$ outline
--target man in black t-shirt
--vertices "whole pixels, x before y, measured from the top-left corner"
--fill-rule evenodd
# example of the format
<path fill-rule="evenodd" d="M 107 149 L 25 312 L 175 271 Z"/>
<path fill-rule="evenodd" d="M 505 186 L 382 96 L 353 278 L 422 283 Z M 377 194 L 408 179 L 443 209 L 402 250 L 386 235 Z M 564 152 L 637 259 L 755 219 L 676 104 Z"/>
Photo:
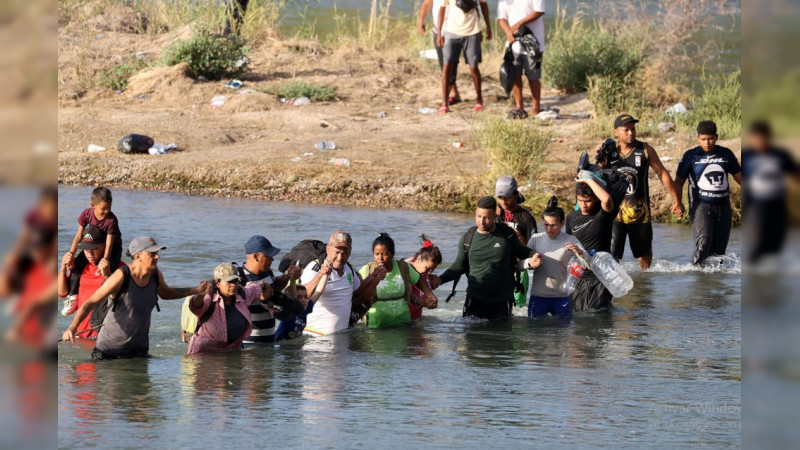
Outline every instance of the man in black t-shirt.
<path fill-rule="evenodd" d="M 792 176 L 795 181 L 800 181 L 800 169 L 787 151 L 773 145 L 771 126 L 766 122 L 760 121 L 752 124 L 748 137 L 749 145 L 742 153 L 741 162 L 743 183 L 743 227 L 749 234 L 743 241 L 745 260 L 753 264 L 763 257 L 779 253 L 786 235 L 789 215 L 787 203 L 787 176 Z"/>
<path fill-rule="evenodd" d="M 685 152 L 678 165 L 675 182 L 678 192 L 682 194 L 684 184 L 689 180 L 689 211 L 695 238 L 695 249 L 692 260 L 693 264 L 700 265 L 711 255 L 725 255 L 730 235 L 732 215 L 728 177 L 730 176 L 741 186 L 741 167 L 736 157 L 730 149 L 716 145 L 718 138 L 716 124 L 712 121 L 701 121 L 697 128 L 697 141 L 700 145 Z"/>
<path fill-rule="evenodd" d="M 588 173 L 580 171 L 576 185 L 576 193 L 579 210 L 574 211 L 567 216 L 565 229 L 566 233 L 576 236 L 587 251 L 592 250 L 610 252 L 613 224 L 616 214 L 614 202 L 606 190 Z M 610 293 L 590 270 L 585 270 L 581 279 L 570 297 L 573 311 L 598 311 L 605 310 L 609 307 L 612 298 Z"/>

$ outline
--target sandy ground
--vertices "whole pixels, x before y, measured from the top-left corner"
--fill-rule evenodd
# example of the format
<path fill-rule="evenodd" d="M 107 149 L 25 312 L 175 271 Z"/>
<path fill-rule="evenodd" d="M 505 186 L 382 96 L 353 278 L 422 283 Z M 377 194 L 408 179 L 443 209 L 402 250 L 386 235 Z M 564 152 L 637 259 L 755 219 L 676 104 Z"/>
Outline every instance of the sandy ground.
<path fill-rule="evenodd" d="M 510 108 L 497 79 L 496 62 L 486 61 L 483 78 L 484 112 L 472 112 L 475 95 L 466 67 L 459 68 L 459 83 L 465 103 L 453 106 L 450 115 L 422 115 L 417 110 L 424 106 L 438 108 L 440 95 L 438 68 L 431 62 L 398 54 L 371 52 L 363 49 L 327 50 L 314 42 L 276 41 L 265 43 L 251 52 L 251 67 L 240 90 L 227 89 L 222 82 L 199 82 L 187 76 L 183 67 L 149 69 L 132 80 L 128 90 L 118 94 L 101 87 L 80 87 L 80 65 L 89 65 L 98 71 L 111 66 L 122 55 L 144 51 L 152 61 L 171 40 L 188 35 L 188 30 L 154 36 L 129 32 L 125 27 L 113 25 L 113 20 L 94 22 L 80 33 L 72 26 L 59 29 L 58 182 L 68 184 L 105 185 L 215 195 L 368 206 L 465 211 L 470 209 L 479 196 L 491 194 L 492 180 L 487 175 L 487 160 L 474 140 L 472 127 L 480 125 L 480 116 L 503 115 Z M 566 200 L 573 188 L 570 178 L 581 150 L 596 146 L 597 139 L 586 139 L 581 133 L 593 109 L 584 95 L 562 96 L 545 88 L 542 107 L 557 107 L 564 119 L 540 122 L 539 126 L 553 127 L 556 133 L 545 162 L 534 181 L 520 189 L 531 198 L 544 198 L 554 192 Z M 301 81 L 334 85 L 338 99 L 304 106 L 287 106 L 274 96 L 256 91 L 260 83 L 274 83 L 294 78 Z M 166 155 L 126 155 L 116 151 L 117 141 L 128 133 L 146 134 L 163 144 L 176 143 L 180 150 Z M 678 159 L 689 143 L 688 137 L 667 135 L 646 138 L 659 152 L 673 175 Z M 655 177 L 651 181 L 655 216 L 669 206 Z M 337 150 L 316 150 L 313 143 L 323 140 L 336 142 Z M 209 103 L 216 94 L 228 97 L 221 108 L 212 108 Z M 338 167 L 328 163 L 331 158 L 349 158 L 351 167 Z M 104 145 L 106 152 L 87 153 L 88 144 Z M 525 206 L 539 212 L 545 204 L 533 201 Z M 739 140 L 722 143 L 740 152 Z M 455 148 L 449 141 L 464 142 L 464 148 Z"/>

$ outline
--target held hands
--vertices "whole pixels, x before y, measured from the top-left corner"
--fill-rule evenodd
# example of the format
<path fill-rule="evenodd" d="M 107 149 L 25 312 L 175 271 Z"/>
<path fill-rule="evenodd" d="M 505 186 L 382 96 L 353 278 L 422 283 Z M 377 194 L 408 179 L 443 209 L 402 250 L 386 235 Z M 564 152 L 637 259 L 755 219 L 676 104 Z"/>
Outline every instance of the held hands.
<path fill-rule="evenodd" d="M 105 258 L 104 258 L 98 263 L 97 268 L 96 275 L 101 275 L 105 278 L 109 277 L 111 273 L 110 269 L 110 265 L 109 261 Z"/>
<path fill-rule="evenodd" d="M 73 270 L 74 268 L 74 253 L 70 251 L 64 255 L 64 256 L 62 260 L 62 265 L 66 266 L 67 269 Z"/>
<path fill-rule="evenodd" d="M 486 34 L 486 40 L 492 40 L 493 34 L 492 36 L 492 31 L 491 27 L 487 27 Z"/>
<path fill-rule="evenodd" d="M 429 277 L 429 283 L 432 290 L 439 289 L 437 288 L 441 286 L 442 282 L 439 276 L 432 274 Z"/>
<path fill-rule="evenodd" d="M 444 45 L 444 38 L 440 30 L 436 37 L 437 41 L 437 46 L 439 47 L 443 47 Z"/>
<path fill-rule="evenodd" d="M 286 271 L 285 274 L 289 279 L 290 280 L 298 280 L 300 277 L 302 273 L 302 269 L 300 267 L 296 266 L 292 265 L 294 266 L 290 266 Z"/>
<path fill-rule="evenodd" d="M 682 219 L 685 212 L 685 208 L 681 201 L 676 203 L 673 203 L 671 210 L 672 214 L 676 216 L 680 222 L 681 218 Z"/>
<path fill-rule="evenodd" d="M 319 273 L 326 276 L 330 275 L 333 269 L 333 266 L 331 262 L 327 260 L 326 259 L 322 265 L 321 265 Z"/>
<path fill-rule="evenodd" d="M 207 280 L 202 280 L 197 288 L 197 295 L 206 295 L 213 296 L 215 287 L 213 283 Z"/>

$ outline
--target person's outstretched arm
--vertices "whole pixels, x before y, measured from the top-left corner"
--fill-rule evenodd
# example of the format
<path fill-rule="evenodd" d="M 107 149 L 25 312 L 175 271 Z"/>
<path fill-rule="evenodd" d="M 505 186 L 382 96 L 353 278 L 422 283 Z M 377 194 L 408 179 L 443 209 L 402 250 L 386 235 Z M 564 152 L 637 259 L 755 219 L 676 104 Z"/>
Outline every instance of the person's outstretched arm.
<path fill-rule="evenodd" d="M 158 297 L 165 300 L 182 299 L 188 296 L 197 294 L 206 290 L 207 286 L 210 282 L 203 280 L 198 286 L 194 287 L 173 288 L 167 285 L 166 281 L 164 279 L 163 275 L 158 268 L 155 275 L 159 277 Z M 113 274 L 116 274 L 118 271 Z"/>
<path fill-rule="evenodd" d="M 646 147 L 650 167 L 658 177 L 665 189 L 673 198 L 673 205 L 671 209 L 672 213 L 679 218 L 684 214 L 685 210 L 680 194 L 677 190 L 674 182 L 668 171 L 663 165 L 655 149 L 647 143 L 647 149 Z"/>

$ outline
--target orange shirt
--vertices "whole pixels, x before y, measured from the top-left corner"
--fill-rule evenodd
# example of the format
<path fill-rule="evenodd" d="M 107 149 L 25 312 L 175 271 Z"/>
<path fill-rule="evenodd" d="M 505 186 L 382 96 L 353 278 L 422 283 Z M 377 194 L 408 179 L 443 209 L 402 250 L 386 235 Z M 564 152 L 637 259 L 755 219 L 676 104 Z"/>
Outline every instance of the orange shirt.
<path fill-rule="evenodd" d="M 98 267 L 88 262 L 81 275 L 77 300 L 77 308 L 80 308 L 100 287 L 106 279 L 101 275 L 95 275 Z M 90 319 L 92 314 L 88 314 L 80 323 L 76 331 L 78 338 L 96 338 L 99 333 L 95 330 L 80 334 L 82 331 L 91 329 Z M 117 268 L 125 265 L 121 261 Z"/>

